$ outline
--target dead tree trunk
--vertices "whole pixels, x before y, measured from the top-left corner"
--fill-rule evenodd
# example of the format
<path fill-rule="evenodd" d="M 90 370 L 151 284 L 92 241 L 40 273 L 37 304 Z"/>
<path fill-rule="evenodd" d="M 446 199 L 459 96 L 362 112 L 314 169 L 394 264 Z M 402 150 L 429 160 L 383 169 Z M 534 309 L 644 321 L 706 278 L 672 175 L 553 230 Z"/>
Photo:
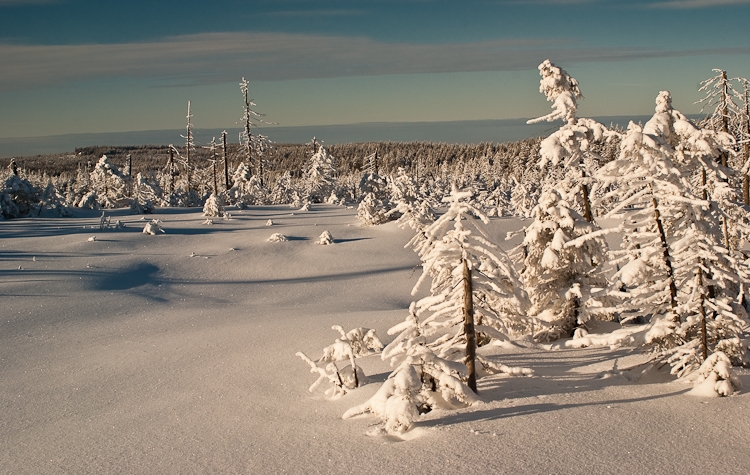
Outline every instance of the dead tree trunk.
<path fill-rule="evenodd" d="M 169 147 L 169 156 L 167 165 L 167 169 L 169 176 L 169 182 L 170 186 L 169 191 L 170 194 L 174 192 L 175 184 L 174 172 L 173 168 L 174 160 L 174 148 L 171 144 Z"/>
<path fill-rule="evenodd" d="M 225 191 L 228 191 L 230 187 L 229 182 L 229 169 L 228 164 L 227 141 L 227 132 L 223 130 L 222 135 L 222 152 L 224 167 L 224 179 Z"/>

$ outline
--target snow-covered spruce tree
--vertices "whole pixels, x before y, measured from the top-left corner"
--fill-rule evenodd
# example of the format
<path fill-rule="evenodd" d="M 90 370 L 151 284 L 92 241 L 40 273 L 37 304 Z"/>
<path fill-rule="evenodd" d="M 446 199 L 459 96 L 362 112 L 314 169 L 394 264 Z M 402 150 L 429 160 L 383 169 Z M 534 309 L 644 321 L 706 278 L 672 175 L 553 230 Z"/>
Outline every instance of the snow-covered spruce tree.
<path fill-rule="evenodd" d="M 336 188 L 336 178 L 335 158 L 320 144 L 317 150 L 311 157 L 305 169 L 305 190 L 307 197 L 306 201 L 313 203 L 326 203 Z"/>
<path fill-rule="evenodd" d="M 290 170 L 288 170 L 283 173 L 278 175 L 272 188 L 270 194 L 270 202 L 273 204 L 291 204 L 296 203 L 297 207 L 301 206 L 301 202 L 295 181 Z"/>
<path fill-rule="evenodd" d="M 252 204 L 254 198 L 253 193 L 250 170 L 248 166 L 245 162 L 240 162 L 240 163 L 234 172 L 231 180 L 232 186 L 227 193 L 227 196 L 230 204 L 236 205 L 241 208 L 248 204 Z"/>
<path fill-rule="evenodd" d="M 83 196 L 90 191 L 90 174 L 86 171 L 84 167 L 79 164 L 76 171 L 75 177 L 69 185 L 66 192 L 66 201 L 67 205 L 73 207 L 77 206 Z"/>
<path fill-rule="evenodd" d="M 223 198 L 221 194 L 212 193 L 206 201 L 203 208 L 203 215 L 210 217 L 219 217 L 224 216 L 225 212 Z"/>
<path fill-rule="evenodd" d="M 664 353 L 672 367 L 672 373 L 681 377 L 698 369 L 711 353 L 722 352 L 737 366 L 749 363 L 746 338 L 749 330 L 747 314 L 738 297 L 743 283 L 748 278 L 748 269 L 744 261 L 716 243 L 721 240 L 717 209 L 697 203 L 687 210 L 681 223 L 681 238 L 673 244 L 678 293 L 677 312 L 680 316 L 681 323 L 676 332 L 682 344 Z"/>
<path fill-rule="evenodd" d="M 507 181 L 503 180 L 490 187 L 490 191 L 486 191 L 478 200 L 479 204 L 486 213 L 488 217 L 500 217 L 512 215 L 512 207 L 510 199 L 510 193 L 511 187 L 507 185 Z"/>
<path fill-rule="evenodd" d="M 61 217 L 72 217 L 73 213 L 69 207 L 65 205 L 65 198 L 59 191 L 52 181 L 49 181 L 43 193 L 41 194 L 41 198 L 39 204 L 39 215 L 41 215 L 44 210 L 50 210 L 54 216 Z"/>
<path fill-rule="evenodd" d="M 654 326 L 668 330 L 649 339 L 660 346 L 673 347 L 676 343 L 673 333 L 679 323 L 679 316 L 676 312 L 677 300 L 677 290 L 669 243 L 672 235 L 672 221 L 680 211 L 683 190 L 688 190 L 689 186 L 673 163 L 671 149 L 661 136 L 644 133 L 642 127 L 631 122 L 628 131 L 621 141 L 620 157 L 601 168 L 596 176 L 602 185 L 613 189 L 601 198 L 616 203 L 607 216 L 621 215 L 624 227 L 622 250 L 612 252 L 613 258 L 610 264 L 618 268 L 611 279 L 611 296 L 622 300 L 616 309 L 620 314 L 621 323 L 634 320 L 651 322 Z"/>
<path fill-rule="evenodd" d="M 591 148 L 591 144 L 596 141 L 601 141 L 612 134 L 605 126 L 593 120 L 576 117 L 577 100 L 583 98 L 577 81 L 564 70 L 547 60 L 539 65 L 540 77 L 540 90 L 553 105 L 554 112 L 526 122 L 530 124 L 546 121 L 551 122 L 561 118 L 564 122 L 560 129 L 541 142 L 540 147 L 540 167 L 560 167 L 559 173 L 551 173 L 552 182 L 546 182 L 559 191 L 564 190 L 563 200 L 580 207 L 587 222 L 593 222 L 590 194 L 592 172 L 596 169 L 600 158 Z"/>
<path fill-rule="evenodd" d="M 359 185 L 360 195 L 360 202 L 357 215 L 363 225 L 367 226 L 382 224 L 396 218 L 388 215 L 393 206 L 390 202 L 388 180 L 384 177 L 378 174 L 378 151 L 366 157 L 365 156 L 366 171 L 361 180 Z"/>
<path fill-rule="evenodd" d="M 611 295 L 624 299 L 619 307 L 625 318 L 644 318 L 652 323 L 644 340 L 655 347 L 655 356 L 669 361 L 678 375 L 684 376 L 697 369 L 710 351 L 729 351 L 736 360 L 744 359 L 744 345 L 740 341 L 747 316 L 739 303 L 747 272 L 741 258 L 722 245 L 724 215 L 719 204 L 706 189 L 699 190 L 687 178 L 699 167 L 704 175 L 714 175 L 712 191 L 716 197 L 722 195 L 721 167 L 712 159 L 718 154 L 712 132 L 701 131 L 671 107 L 671 97 L 667 91 L 658 95 L 655 116 L 642 127 L 632 124 L 622 141 L 620 158 L 603 167 L 600 174 L 603 183 L 617 186 L 604 197 L 615 197 L 618 204 L 609 214 L 623 212 L 626 230 L 621 257 L 612 262 L 623 265 L 613 276 L 616 289 Z M 710 180 L 703 180 L 704 187 Z"/>
<path fill-rule="evenodd" d="M 90 180 L 92 191 L 95 192 L 99 205 L 104 208 L 117 208 L 129 204 L 128 187 L 128 182 L 129 178 L 122 173 L 119 168 L 110 162 L 106 155 L 103 155 L 94 168 L 90 175 Z"/>
<path fill-rule="evenodd" d="M 399 334 L 383 351 L 382 358 L 391 362 L 395 369 L 381 388 L 370 400 L 347 411 L 344 418 L 368 412 L 382 418 L 385 432 L 396 433 L 408 430 L 420 411 L 428 411 L 434 408 L 453 408 L 476 403 L 477 361 L 483 370 L 527 374 L 529 370 L 509 368 L 476 354 L 477 346 L 488 343 L 494 338 L 504 339 L 527 309 L 527 299 L 512 263 L 506 254 L 490 241 L 479 222 L 488 223 L 487 217 L 469 203 L 472 192 L 455 190 L 444 200 L 449 206 L 448 211 L 424 230 L 426 238 L 415 248 L 423 260 L 423 274 L 413 289 L 414 294 L 427 278 L 431 279 L 430 295 L 411 304 L 409 315 L 404 322 L 390 329 L 389 334 Z"/>
<path fill-rule="evenodd" d="M 472 192 L 455 190 L 443 201 L 450 207 L 442 216 L 424 230 L 426 239 L 417 245 L 416 251 L 423 261 L 423 272 L 412 293 L 417 292 L 425 280 L 431 279 L 430 295 L 416 302 L 414 314 L 421 322 L 425 337 L 438 337 L 425 345 L 435 351 L 439 357 L 464 362 L 469 366 L 474 366 L 472 360 L 478 340 L 482 343 L 511 334 L 518 321 L 524 316 L 528 307 L 528 300 L 514 267 L 507 255 L 490 241 L 481 223 L 488 224 L 486 216 L 469 203 Z M 469 367 L 469 378 L 473 379 L 472 375 L 473 369 Z"/>
<path fill-rule="evenodd" d="M 524 239 L 521 245 L 523 249 L 519 254 L 523 261 L 521 279 L 532 303 L 530 314 L 541 322 L 541 327 L 535 333 L 535 338 L 546 340 L 572 335 L 576 329 L 583 328 L 601 306 L 592 293 L 606 288 L 607 284 L 603 269 L 607 253 L 607 246 L 598 227 L 588 222 L 563 199 L 557 191 L 551 190 L 543 193 L 532 213 L 534 221 L 523 229 Z"/>
<path fill-rule="evenodd" d="M 538 189 L 532 184 L 519 181 L 513 176 L 513 181 L 514 185 L 511 191 L 510 203 L 514 215 L 521 218 L 527 218 L 531 217 L 532 211 L 536 204 L 538 196 Z"/>
<path fill-rule="evenodd" d="M 152 180 L 148 180 L 140 171 L 136 176 L 133 191 L 133 196 L 130 209 L 132 214 L 149 214 L 155 212 L 155 203 L 160 202 L 161 191 L 152 176 Z"/>
<path fill-rule="evenodd" d="M 396 175 L 390 183 L 390 188 L 391 196 L 390 200 L 396 206 L 388 212 L 389 217 L 394 215 L 398 216 L 397 223 L 400 228 L 407 226 L 415 232 L 417 236 L 423 236 L 423 232 L 424 228 L 435 220 L 435 216 L 433 211 L 433 207 L 429 199 L 421 194 L 417 184 L 406 172 L 403 168 L 399 167 Z"/>
<path fill-rule="evenodd" d="M 727 133 L 731 133 L 731 128 L 736 122 L 736 118 L 740 112 L 740 109 L 733 99 L 738 95 L 727 77 L 726 71 L 719 69 L 712 69 L 717 75 L 701 82 L 699 91 L 705 93 L 705 97 L 696 102 L 696 104 L 702 104 L 701 113 L 708 108 L 710 113 L 706 121 L 710 127 L 715 131 Z M 722 155 L 720 161 L 723 166 L 728 166 L 728 155 Z"/>
<path fill-rule="evenodd" d="M 15 160 L 11 160 L 9 167 L 12 171 L 10 175 L 4 182 L 0 194 L 0 217 L 7 219 L 13 219 L 27 216 L 32 212 L 33 208 L 39 201 L 39 192 L 35 186 L 26 179 L 19 176 Z"/>

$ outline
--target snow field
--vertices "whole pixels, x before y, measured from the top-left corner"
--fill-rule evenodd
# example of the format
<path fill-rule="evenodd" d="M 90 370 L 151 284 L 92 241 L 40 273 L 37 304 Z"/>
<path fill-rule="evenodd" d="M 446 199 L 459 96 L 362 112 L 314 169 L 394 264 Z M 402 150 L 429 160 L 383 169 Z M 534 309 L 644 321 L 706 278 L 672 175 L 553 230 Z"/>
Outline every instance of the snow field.
<path fill-rule="evenodd" d="M 410 441 L 365 436 L 374 418 L 340 419 L 346 410 L 369 399 L 392 369 L 377 356 L 356 359 L 372 383 L 333 401 L 306 390 L 315 378 L 294 352 L 303 351 L 313 359 L 338 336 L 331 326 L 375 328 L 385 344 L 390 341 L 385 330 L 402 320 L 413 297 L 409 294 L 421 271 L 416 253 L 402 247 L 411 235 L 391 224 L 367 228 L 357 225 L 356 210 L 317 204 L 303 214 L 284 206 L 252 207 L 205 227 L 200 209 L 162 209 L 154 217 L 162 220 L 165 234 L 152 236 L 141 233 L 146 222 L 121 210 L 106 212 L 127 225 L 119 230 L 98 230 L 100 211 L 72 219 L 19 219 L 0 224 L 0 408 L 0 466 L 3 473 L 457 473 L 481 471 L 492 473 L 746 473 L 750 463 L 750 400 L 744 392 L 729 398 L 706 399 L 687 396 L 690 386 L 673 380 L 666 369 L 644 373 L 627 369 L 644 361 L 644 357 L 628 348 L 550 349 L 524 341 L 481 348 L 480 353 L 509 365 L 534 368 L 534 377 L 488 376 L 478 381 L 483 404 L 459 411 L 434 411 L 419 418 Z M 490 228 L 495 237 L 520 228 L 518 219 L 493 219 Z M 268 243 L 268 219 L 289 241 Z M 329 230 L 335 242 L 327 247 L 314 244 L 324 230 Z M 745 387 L 750 387 L 748 371 L 735 370 Z"/>

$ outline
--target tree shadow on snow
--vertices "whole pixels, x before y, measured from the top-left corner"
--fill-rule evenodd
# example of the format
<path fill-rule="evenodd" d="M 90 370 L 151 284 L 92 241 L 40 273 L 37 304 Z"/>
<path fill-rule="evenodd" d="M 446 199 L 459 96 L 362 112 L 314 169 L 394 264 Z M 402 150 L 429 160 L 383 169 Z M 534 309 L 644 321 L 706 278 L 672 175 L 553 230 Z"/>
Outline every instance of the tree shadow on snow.
<path fill-rule="evenodd" d="M 127 290 L 149 284 L 153 284 L 157 282 L 156 275 L 160 269 L 156 266 L 149 263 L 140 263 L 135 266 L 130 268 L 111 272 L 101 273 L 100 277 L 95 280 L 94 289 L 104 291 Z"/>
<path fill-rule="evenodd" d="M 365 237 L 361 237 L 359 238 L 337 239 L 334 239 L 334 243 L 346 243 L 359 241 L 364 240 L 369 240 L 373 238 Z"/>
<path fill-rule="evenodd" d="M 689 389 L 669 393 L 637 398 L 622 399 L 581 403 L 564 404 L 546 403 L 531 404 L 483 410 L 451 413 L 437 419 L 425 420 L 418 423 L 419 427 L 431 427 L 449 425 L 470 422 L 488 421 L 499 420 L 512 417 L 537 414 L 581 407 L 607 406 L 648 401 L 676 396 L 687 393 Z"/>

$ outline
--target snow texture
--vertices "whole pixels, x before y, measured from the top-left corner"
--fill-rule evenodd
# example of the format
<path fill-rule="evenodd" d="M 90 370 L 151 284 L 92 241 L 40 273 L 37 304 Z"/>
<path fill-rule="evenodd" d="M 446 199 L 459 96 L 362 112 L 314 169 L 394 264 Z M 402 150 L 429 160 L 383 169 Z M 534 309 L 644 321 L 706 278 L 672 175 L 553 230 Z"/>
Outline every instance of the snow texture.
<path fill-rule="evenodd" d="M 316 377 L 294 352 L 316 356 L 339 335 L 330 326 L 374 329 L 388 343 L 387 329 L 404 320 L 419 258 L 403 246 L 412 234 L 393 223 L 375 227 L 358 227 L 355 210 L 321 204 L 309 213 L 290 216 L 288 206 L 251 207 L 216 226 L 204 226 L 201 209 L 157 209 L 154 215 L 170 231 L 156 240 L 139 232 L 145 223 L 124 208 L 106 211 L 127 226 L 120 231 L 99 233 L 100 211 L 78 209 L 76 218 L 17 219 L 1 222 L 0 283 L 3 299 L 0 323 L 0 400 L 4 411 L 0 428 L 0 472 L 33 474 L 96 473 L 400 473 L 608 473 L 712 473 L 745 474 L 750 463 L 747 429 L 750 425 L 750 394 L 741 392 L 731 397 L 703 399 L 685 395 L 686 385 L 658 367 L 647 364 L 647 356 L 633 348 L 546 349 L 526 339 L 513 340 L 480 348 L 483 358 L 534 370 L 534 377 L 483 376 L 477 384 L 484 403 L 420 414 L 412 422 L 412 428 L 397 438 L 382 434 L 366 438 L 372 418 L 340 419 L 346 410 L 370 400 L 393 368 L 376 356 L 357 357 L 356 362 L 373 381 L 333 401 L 322 400 L 327 381 L 312 394 L 307 390 Z M 303 238 L 281 246 L 266 242 L 268 218 L 281 223 L 277 229 Z M 524 226 L 517 218 L 492 219 L 486 229 L 495 239 Z M 315 246 L 322 225 L 339 239 L 337 246 Z M 750 379 L 747 369 L 732 368 L 745 388 Z M 187 258 L 191 251 L 211 259 Z M 98 241 L 86 243 L 95 228 Z"/>

